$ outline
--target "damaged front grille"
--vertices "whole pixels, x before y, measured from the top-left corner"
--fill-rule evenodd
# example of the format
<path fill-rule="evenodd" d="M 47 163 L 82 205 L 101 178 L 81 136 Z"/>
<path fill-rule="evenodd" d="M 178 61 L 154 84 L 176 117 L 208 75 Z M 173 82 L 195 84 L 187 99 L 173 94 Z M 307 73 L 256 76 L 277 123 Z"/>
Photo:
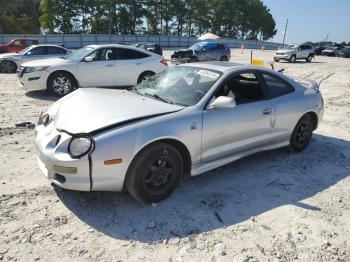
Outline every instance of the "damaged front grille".
<path fill-rule="evenodd" d="M 190 50 L 186 51 L 188 50 L 184 51 L 175 51 L 171 57 L 172 58 L 186 58 L 191 57 L 193 56 L 193 52 Z"/>

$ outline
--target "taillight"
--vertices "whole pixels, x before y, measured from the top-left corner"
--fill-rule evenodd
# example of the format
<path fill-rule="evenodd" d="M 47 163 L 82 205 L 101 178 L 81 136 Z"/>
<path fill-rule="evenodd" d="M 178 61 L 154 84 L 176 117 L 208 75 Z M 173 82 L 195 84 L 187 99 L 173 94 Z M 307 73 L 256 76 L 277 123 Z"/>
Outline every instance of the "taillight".
<path fill-rule="evenodd" d="M 164 59 L 163 59 L 159 61 L 160 63 L 166 66 L 168 66 L 167 61 Z"/>

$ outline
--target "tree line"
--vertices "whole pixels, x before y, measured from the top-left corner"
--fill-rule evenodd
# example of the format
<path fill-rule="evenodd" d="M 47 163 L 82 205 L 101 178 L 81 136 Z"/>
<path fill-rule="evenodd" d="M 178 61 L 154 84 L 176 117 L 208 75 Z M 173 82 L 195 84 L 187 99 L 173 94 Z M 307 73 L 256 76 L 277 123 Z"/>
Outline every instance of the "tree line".
<path fill-rule="evenodd" d="M 209 32 L 225 37 L 256 40 L 254 39 L 265 40 L 272 38 L 276 33 L 276 25 L 269 9 L 259 0 L 138 0 L 12 0 L 0 0 L 0 33 L 66 33 L 125 34 L 142 34 L 188 36 L 196 36 Z"/>

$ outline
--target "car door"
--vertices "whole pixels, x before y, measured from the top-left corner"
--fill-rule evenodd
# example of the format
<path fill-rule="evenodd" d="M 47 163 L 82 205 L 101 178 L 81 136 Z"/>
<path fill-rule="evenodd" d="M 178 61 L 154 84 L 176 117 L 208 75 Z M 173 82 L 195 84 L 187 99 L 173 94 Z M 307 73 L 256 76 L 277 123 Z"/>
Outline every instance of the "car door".
<path fill-rule="evenodd" d="M 132 86 L 136 84 L 139 76 L 146 71 L 152 71 L 152 67 L 149 63 L 149 59 L 146 59 L 151 56 L 143 52 L 132 49 L 127 48 L 116 48 L 116 67 L 114 68 L 115 76 L 114 80 L 115 86 Z"/>
<path fill-rule="evenodd" d="M 262 76 L 268 93 L 269 99 L 272 103 L 275 113 L 275 120 L 273 123 L 273 127 L 272 142 L 278 143 L 285 141 L 289 141 L 290 136 L 292 131 L 300 116 L 300 113 L 296 107 L 298 100 L 297 95 L 293 86 L 283 79 L 275 75 L 267 73 L 263 73 Z"/>
<path fill-rule="evenodd" d="M 22 62 L 26 62 L 28 61 L 40 59 L 48 57 L 47 56 L 47 47 L 45 46 L 38 46 L 31 49 L 22 56 Z"/>
<path fill-rule="evenodd" d="M 89 87 L 98 86 L 112 86 L 114 85 L 116 61 L 115 56 L 115 48 L 100 48 L 87 55 L 83 60 L 79 62 L 78 69 L 78 80 L 81 86 Z M 86 61 L 85 58 L 88 57 L 93 59 L 90 61 Z"/>
<path fill-rule="evenodd" d="M 243 153 L 267 144 L 271 140 L 272 130 L 272 126 L 274 119 L 274 112 L 271 101 L 266 99 L 266 92 L 259 76 L 253 71 L 246 71 L 248 72 L 235 73 L 215 94 L 212 100 L 220 96 L 230 96 L 235 98 L 237 104 L 234 108 L 222 109 L 204 109 L 203 114 L 202 143 L 202 163 L 210 162 L 236 154 Z"/>

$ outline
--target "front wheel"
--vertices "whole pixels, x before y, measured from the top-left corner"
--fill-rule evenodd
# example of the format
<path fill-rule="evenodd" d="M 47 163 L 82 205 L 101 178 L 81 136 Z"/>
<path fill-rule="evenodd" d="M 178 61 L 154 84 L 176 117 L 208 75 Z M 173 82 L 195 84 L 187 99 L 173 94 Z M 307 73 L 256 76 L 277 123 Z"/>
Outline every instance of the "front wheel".
<path fill-rule="evenodd" d="M 126 186 L 130 194 L 137 200 L 143 203 L 153 203 L 158 202 L 166 198 L 174 191 L 183 175 L 183 160 L 181 155 L 176 148 L 166 143 L 158 142 L 141 151 L 132 162 L 127 173 L 126 180 Z"/>
<path fill-rule="evenodd" d="M 11 61 L 5 61 L 7 60 L 0 62 L 0 72 L 3 73 L 16 73 L 17 69 L 17 67 L 16 63 L 15 63 Z"/>
<path fill-rule="evenodd" d="M 310 142 L 314 128 L 314 124 L 312 119 L 310 115 L 308 114 L 301 118 L 294 129 L 290 139 L 290 147 L 292 151 L 299 152 L 303 151 L 306 148 Z"/>
<path fill-rule="evenodd" d="M 48 91 L 53 94 L 60 97 L 66 95 L 71 92 L 75 90 L 77 87 L 76 82 L 73 76 L 65 72 L 59 72 L 52 74 L 49 78 L 47 86 Z"/>
<path fill-rule="evenodd" d="M 306 58 L 306 62 L 310 63 L 311 62 L 312 62 L 313 57 L 314 56 L 310 55 Z"/>

